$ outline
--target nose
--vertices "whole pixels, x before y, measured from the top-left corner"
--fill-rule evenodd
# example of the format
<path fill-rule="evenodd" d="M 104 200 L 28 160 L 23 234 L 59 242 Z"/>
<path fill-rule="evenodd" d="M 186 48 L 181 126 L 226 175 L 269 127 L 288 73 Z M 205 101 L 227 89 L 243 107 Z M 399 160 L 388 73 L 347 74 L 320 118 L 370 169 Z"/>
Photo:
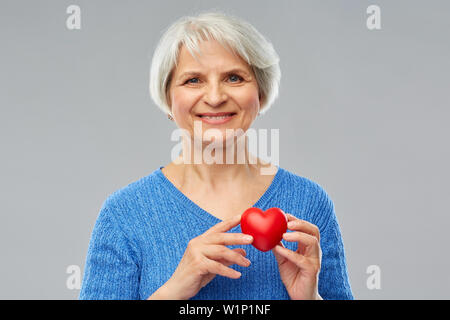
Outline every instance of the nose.
<path fill-rule="evenodd" d="M 228 98 L 226 92 L 221 88 L 220 84 L 212 84 L 207 86 L 206 91 L 204 95 L 204 99 L 205 103 L 206 103 L 212 107 L 217 107 L 224 103 L 227 99 Z"/>

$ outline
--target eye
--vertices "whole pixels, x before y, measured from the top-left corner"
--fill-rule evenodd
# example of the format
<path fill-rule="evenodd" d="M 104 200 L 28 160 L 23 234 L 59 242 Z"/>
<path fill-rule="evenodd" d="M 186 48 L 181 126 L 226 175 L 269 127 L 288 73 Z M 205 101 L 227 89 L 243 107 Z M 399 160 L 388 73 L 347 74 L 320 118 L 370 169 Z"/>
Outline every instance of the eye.
<path fill-rule="evenodd" d="M 192 78 L 188 79 L 186 82 L 185 80 L 185 84 L 194 84 L 198 83 L 198 80 L 200 79 L 196 78 Z M 192 80 L 197 80 L 193 82 L 192 81 Z"/>
<path fill-rule="evenodd" d="M 234 82 L 243 80 L 243 78 L 235 74 L 231 74 L 233 75 L 230 75 L 229 80 L 230 78 L 231 82 Z M 233 81 L 234 80 L 236 81 Z"/>

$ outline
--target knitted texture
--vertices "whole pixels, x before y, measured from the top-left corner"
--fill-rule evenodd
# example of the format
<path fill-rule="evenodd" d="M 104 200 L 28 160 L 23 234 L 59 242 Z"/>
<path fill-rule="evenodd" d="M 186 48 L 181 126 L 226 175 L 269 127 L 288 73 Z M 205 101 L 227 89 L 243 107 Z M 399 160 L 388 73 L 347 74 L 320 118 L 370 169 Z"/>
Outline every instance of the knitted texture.
<path fill-rule="evenodd" d="M 197 205 L 187 197 L 168 180 L 162 172 L 160 167 L 148 175 L 116 191 L 105 200 L 97 218 L 90 240 L 79 299 L 146 299 L 171 277 L 183 255 L 188 242 L 221 221 Z M 332 200 L 320 185 L 306 178 L 297 175 L 277 166 L 278 170 L 271 184 L 262 196 L 253 206 L 265 210 L 272 207 L 279 207 L 284 211 L 318 226 L 321 236 L 322 262 L 319 277 L 319 293 L 323 299 L 353 299 L 347 271 L 344 247 Z M 290 298 L 280 278 L 277 263 L 272 251 L 262 252 L 249 245 L 233 245 L 228 248 L 244 248 L 251 263 L 248 268 L 235 265 L 229 266 L 243 274 L 239 279 L 232 279 L 218 275 L 195 295 L 191 300 L 269 300 L 285 300 Z M 287 249 L 296 250 L 298 243 L 281 240 Z M 227 232 L 242 232 L 238 225 Z"/>

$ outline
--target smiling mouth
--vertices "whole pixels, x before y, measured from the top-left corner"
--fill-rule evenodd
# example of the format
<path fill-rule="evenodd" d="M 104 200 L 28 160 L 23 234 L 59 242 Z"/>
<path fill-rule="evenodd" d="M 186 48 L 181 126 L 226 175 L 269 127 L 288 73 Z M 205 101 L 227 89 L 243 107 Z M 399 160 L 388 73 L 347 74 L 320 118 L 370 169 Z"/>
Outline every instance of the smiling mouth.
<path fill-rule="evenodd" d="M 237 113 L 231 112 L 224 112 L 220 113 L 211 113 L 197 114 L 198 117 L 205 119 L 210 119 L 215 120 L 226 119 L 231 117 L 235 115 Z"/>
<path fill-rule="evenodd" d="M 232 120 L 237 113 L 235 112 L 222 112 L 220 113 L 207 113 L 197 114 L 197 117 L 204 123 L 210 125 L 223 125 L 227 123 Z"/>

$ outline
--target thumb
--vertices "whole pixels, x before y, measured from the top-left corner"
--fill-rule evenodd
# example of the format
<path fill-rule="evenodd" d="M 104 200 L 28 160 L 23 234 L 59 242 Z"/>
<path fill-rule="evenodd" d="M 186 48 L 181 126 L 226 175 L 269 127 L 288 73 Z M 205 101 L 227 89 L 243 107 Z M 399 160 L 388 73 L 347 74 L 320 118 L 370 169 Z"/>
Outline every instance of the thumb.
<path fill-rule="evenodd" d="M 276 259 L 278 264 L 280 265 L 284 263 L 287 259 L 276 252 L 275 248 L 277 247 L 275 247 L 270 251 L 272 251 Z M 285 248 L 285 247 L 281 241 L 280 241 L 278 245 L 277 243 L 277 246 L 281 246 L 281 247 Z"/>

